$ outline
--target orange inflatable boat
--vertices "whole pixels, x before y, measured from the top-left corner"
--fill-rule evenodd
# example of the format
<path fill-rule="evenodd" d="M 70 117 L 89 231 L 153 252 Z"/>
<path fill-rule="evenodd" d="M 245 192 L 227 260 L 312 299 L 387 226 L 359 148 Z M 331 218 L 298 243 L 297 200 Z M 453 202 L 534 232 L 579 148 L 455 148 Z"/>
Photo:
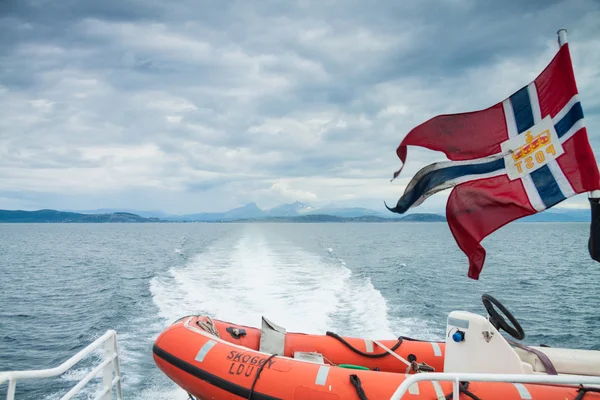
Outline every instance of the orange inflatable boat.
<path fill-rule="evenodd" d="M 502 328 L 518 339 L 524 338 L 523 330 L 511 314 L 494 297 L 483 295 L 489 318 L 463 311 L 453 311 L 448 317 L 446 342 L 429 342 L 400 337 L 396 340 L 376 340 L 342 337 L 330 332 L 325 335 L 290 333 L 263 317 L 262 329 L 238 325 L 201 316 L 185 316 L 166 329 L 157 339 L 153 348 L 154 361 L 166 375 L 191 395 L 199 399 L 321 399 L 326 400 L 349 399 L 451 399 L 454 389 L 461 399 L 504 400 L 567 400 L 600 400 L 600 370 L 600 352 L 594 351 L 525 346 L 505 339 L 498 331 Z M 513 324 L 508 324 L 492 305 L 498 306 Z"/>

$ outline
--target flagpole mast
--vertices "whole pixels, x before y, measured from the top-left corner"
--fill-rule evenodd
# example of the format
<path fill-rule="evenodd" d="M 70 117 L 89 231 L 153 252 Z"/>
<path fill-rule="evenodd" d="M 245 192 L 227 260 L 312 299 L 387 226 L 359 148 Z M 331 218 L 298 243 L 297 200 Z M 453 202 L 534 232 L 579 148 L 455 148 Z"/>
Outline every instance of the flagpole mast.
<path fill-rule="evenodd" d="M 558 39 L 559 48 L 560 47 L 567 43 L 567 30 L 563 28 L 562 28 L 557 31 Z"/>
<path fill-rule="evenodd" d="M 563 46 L 563 45 L 567 43 L 567 30 L 563 28 L 562 28 L 557 31 L 559 48 Z M 591 199 L 599 199 L 600 197 L 600 190 L 598 190 L 594 191 L 588 192 L 588 197 Z"/>

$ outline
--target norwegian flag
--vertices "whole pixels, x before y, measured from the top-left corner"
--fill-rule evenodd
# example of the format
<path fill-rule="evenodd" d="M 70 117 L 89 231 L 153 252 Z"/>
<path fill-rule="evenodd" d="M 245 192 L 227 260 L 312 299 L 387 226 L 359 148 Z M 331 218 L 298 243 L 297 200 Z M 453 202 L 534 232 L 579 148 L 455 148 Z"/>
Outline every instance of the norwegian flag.
<path fill-rule="evenodd" d="M 571 61 L 568 44 L 564 43 L 548 66 L 535 80 L 503 101 L 483 110 L 465 113 L 437 116 L 411 130 L 398 147 L 397 154 L 404 166 L 407 154 L 407 146 L 419 146 L 445 153 L 450 161 L 435 163 L 420 170 L 411 181 L 395 207 L 388 210 L 404 214 L 409 208 L 417 206 L 434 193 L 453 187 L 446 206 L 447 220 L 452 233 L 459 246 L 469 259 L 469 278 L 478 279 L 487 253 L 479 243 L 487 236 L 509 222 L 547 209 L 574 195 L 600 189 L 600 175 L 594 155 L 589 144 Z M 402 168 L 393 175 L 395 179 Z"/>

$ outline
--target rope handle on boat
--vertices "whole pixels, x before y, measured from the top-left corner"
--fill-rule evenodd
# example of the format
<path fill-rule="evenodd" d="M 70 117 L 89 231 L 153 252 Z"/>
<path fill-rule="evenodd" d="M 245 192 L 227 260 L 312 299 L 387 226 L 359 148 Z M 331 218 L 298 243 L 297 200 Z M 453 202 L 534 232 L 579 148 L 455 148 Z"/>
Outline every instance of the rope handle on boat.
<path fill-rule="evenodd" d="M 600 389 L 598 388 L 587 388 L 582 385 L 581 386 L 578 390 L 578 394 L 575 398 L 574 400 L 582 400 L 587 393 L 590 392 L 596 393 L 600 393 Z"/>
<path fill-rule="evenodd" d="M 258 369 L 255 375 L 253 382 L 251 386 L 250 391 L 248 398 L 248 400 L 251 400 L 253 395 L 255 386 L 265 365 L 267 365 L 271 359 L 278 355 L 276 354 L 271 354 L 266 360 Z"/>
<path fill-rule="evenodd" d="M 464 394 L 474 400 L 481 400 L 480 398 L 468 390 L 469 382 L 460 382 L 459 387 L 459 395 L 460 393 Z M 453 397 L 454 393 L 452 392 L 445 396 L 445 400 L 451 400 Z"/>
<path fill-rule="evenodd" d="M 355 374 L 353 374 L 349 376 L 350 382 L 353 386 L 355 389 L 360 400 L 368 400 L 368 398 L 365 393 L 363 387 L 362 389 L 360 378 Z"/>
<path fill-rule="evenodd" d="M 394 355 L 394 351 L 399 348 L 403 341 L 402 337 L 398 337 L 398 342 L 389 350 L 385 352 L 377 354 L 370 353 L 366 353 L 359 350 L 354 347 L 341 337 L 334 332 L 326 331 L 326 335 L 334 338 L 339 341 L 355 353 L 368 358 L 380 358 L 388 355 L 390 350 Z"/>
<path fill-rule="evenodd" d="M 206 322 L 200 319 L 197 320 L 197 325 L 201 327 L 204 330 L 213 335 L 217 337 L 220 337 L 219 333 L 214 324 L 213 320 L 208 316 L 206 316 Z"/>

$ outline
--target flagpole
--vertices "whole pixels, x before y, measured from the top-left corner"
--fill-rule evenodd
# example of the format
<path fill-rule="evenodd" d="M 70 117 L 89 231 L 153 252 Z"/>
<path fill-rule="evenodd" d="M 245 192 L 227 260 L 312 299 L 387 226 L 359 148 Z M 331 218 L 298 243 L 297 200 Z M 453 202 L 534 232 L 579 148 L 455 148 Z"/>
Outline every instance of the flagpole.
<path fill-rule="evenodd" d="M 567 30 L 563 28 L 562 28 L 557 31 L 558 39 L 559 48 L 560 47 L 567 43 Z"/>
<path fill-rule="evenodd" d="M 563 45 L 567 43 L 567 30 L 563 28 L 562 28 L 557 31 L 559 48 L 563 46 Z M 600 197 L 600 190 L 598 190 L 594 191 L 588 192 L 588 197 L 591 199 L 599 199 Z"/>

